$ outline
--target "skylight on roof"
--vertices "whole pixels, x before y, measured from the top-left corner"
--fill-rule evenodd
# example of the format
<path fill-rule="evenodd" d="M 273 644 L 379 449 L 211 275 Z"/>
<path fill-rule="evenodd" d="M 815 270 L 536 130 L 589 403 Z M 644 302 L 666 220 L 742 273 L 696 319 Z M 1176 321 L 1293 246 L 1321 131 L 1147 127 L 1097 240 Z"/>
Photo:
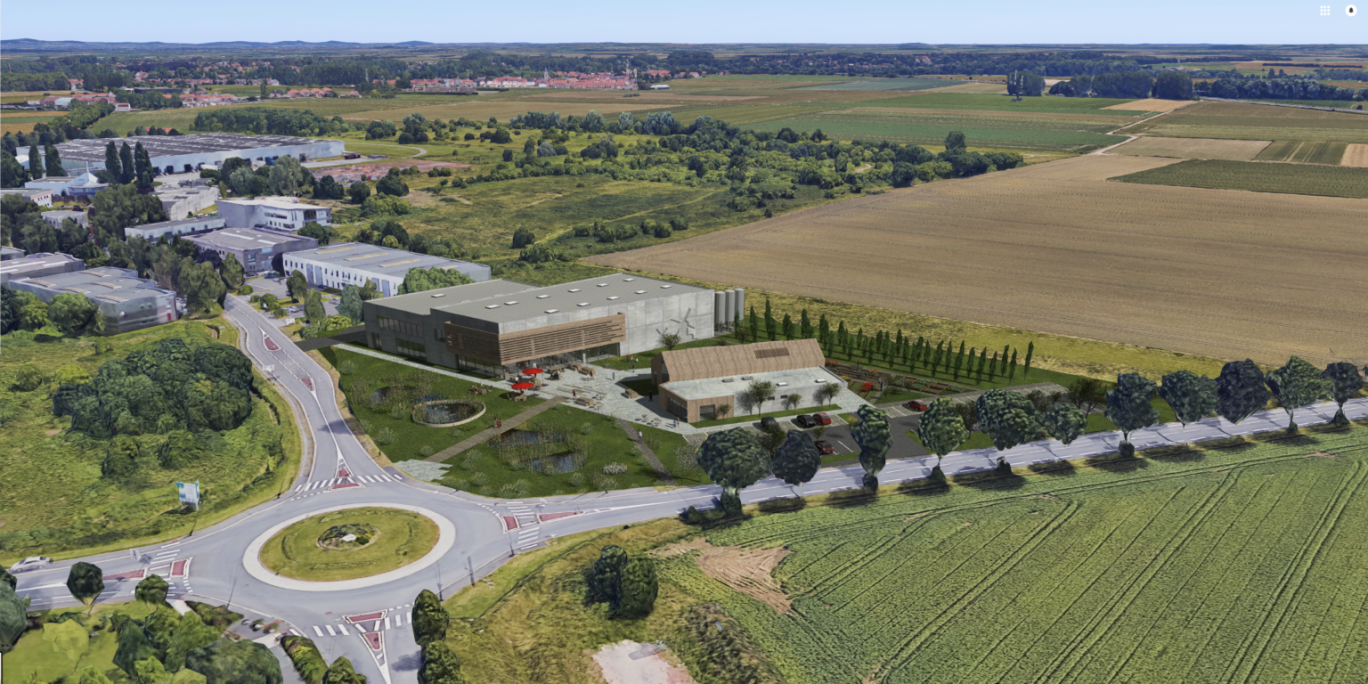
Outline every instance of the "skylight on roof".
<path fill-rule="evenodd" d="M 635 294 L 644 294 L 647 292 L 644 290 L 637 290 L 636 289 Z"/>
<path fill-rule="evenodd" d="M 515 300 L 511 300 L 513 301 L 508 301 L 504 302 L 504 305 L 509 306 L 516 305 L 518 302 Z"/>
<path fill-rule="evenodd" d="M 492 309 L 499 308 L 500 305 L 496 304 L 492 304 L 484 306 L 487 309 Z"/>
<path fill-rule="evenodd" d="M 558 312 L 558 309 L 549 309 L 545 310 L 545 313 L 550 314 Z"/>
<path fill-rule="evenodd" d="M 446 296 L 446 293 L 436 293 L 431 295 L 432 298 L 438 298 Z"/>
<path fill-rule="evenodd" d="M 610 301 L 619 299 L 619 297 L 617 296 L 610 296 L 606 299 L 610 300 Z"/>
<path fill-rule="evenodd" d="M 571 293 L 576 293 L 580 291 L 580 288 L 572 288 L 567 291 Z"/>
<path fill-rule="evenodd" d="M 579 307 L 584 307 L 589 306 L 589 302 L 581 302 L 576 305 Z"/>
<path fill-rule="evenodd" d="M 622 280 L 625 282 L 632 282 L 636 279 L 634 278 L 629 277 Z"/>
<path fill-rule="evenodd" d="M 597 284 L 597 287 L 607 287 L 608 285 L 608 283 L 601 283 Z"/>
<path fill-rule="evenodd" d="M 550 297 L 550 295 L 548 294 L 543 294 L 541 295 L 537 295 L 538 300 L 539 299 L 545 299 Z"/>

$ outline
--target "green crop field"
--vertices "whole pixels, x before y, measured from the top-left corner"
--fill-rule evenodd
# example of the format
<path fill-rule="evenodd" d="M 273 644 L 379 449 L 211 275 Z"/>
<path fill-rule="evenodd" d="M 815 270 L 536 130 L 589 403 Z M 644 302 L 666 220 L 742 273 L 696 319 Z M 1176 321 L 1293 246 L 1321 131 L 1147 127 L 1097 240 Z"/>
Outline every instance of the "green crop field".
<path fill-rule="evenodd" d="M 1274 141 L 1254 158 L 1263 161 L 1278 161 L 1338 165 L 1343 157 L 1347 144 L 1343 142 L 1311 141 Z"/>
<path fill-rule="evenodd" d="M 893 141 L 933 144 L 943 142 L 949 131 L 962 131 L 973 145 L 998 148 L 1078 151 L 1115 144 L 1118 138 L 1101 134 L 1116 127 L 1106 123 L 1052 120 L 1048 115 L 1029 117 L 977 113 L 919 112 L 915 110 L 861 108 L 820 113 L 751 124 L 750 128 L 776 131 L 785 127 L 806 131 L 820 129 L 828 135 L 843 139 L 885 139 Z"/>
<path fill-rule="evenodd" d="M 1289 141 L 1334 141 L 1348 143 L 1368 143 L 1368 117 L 1359 114 L 1231 102 L 1202 102 L 1167 115 L 1143 122 L 1127 130 L 1128 133 L 1170 137 Z"/>
<path fill-rule="evenodd" d="M 1121 182 L 1221 189 L 1247 190 L 1257 192 L 1284 193 L 1353 198 L 1368 198 L 1368 168 L 1355 168 L 1328 166 L 1280 164 L 1215 160 L 1186 160 L 1179 163 L 1110 179 Z"/>
<path fill-rule="evenodd" d="M 1278 437 L 1224 448 L 1174 450 L 1127 462 L 1113 462 L 954 487 L 938 494 L 918 489 L 856 504 L 835 501 L 796 512 L 765 514 L 704 534 L 713 545 L 757 549 L 783 546 L 791 552 L 773 572 L 793 606 L 784 614 L 703 574 L 690 554 L 661 561 L 662 594 L 684 590 L 697 601 L 718 601 L 735 617 L 792 684 L 876 681 L 898 684 L 906 682 L 1359 682 L 1368 665 L 1368 634 L 1360 625 L 1368 599 L 1368 567 L 1362 561 L 1368 530 L 1368 429 Z"/>
<path fill-rule="evenodd" d="M 807 90 L 862 90 L 885 91 L 913 91 L 940 88 L 959 84 L 957 82 L 938 79 L 923 79 L 915 78 L 905 79 L 899 78 L 897 79 L 866 79 L 836 84 L 808 87 Z"/>
<path fill-rule="evenodd" d="M 928 93 L 878 100 L 877 107 L 903 107 L 923 109 L 959 109 L 989 111 L 1010 111 L 1052 113 L 1077 112 L 1124 118 L 1141 116 L 1143 112 L 1120 110 L 1107 110 L 1103 108 L 1134 101 L 1129 99 L 1089 98 L 1073 98 L 1046 96 L 1025 98 L 1013 103 L 1011 96 L 1002 94 L 958 93 L 933 93 Z M 1121 122 L 1115 126 L 1125 125 Z"/>

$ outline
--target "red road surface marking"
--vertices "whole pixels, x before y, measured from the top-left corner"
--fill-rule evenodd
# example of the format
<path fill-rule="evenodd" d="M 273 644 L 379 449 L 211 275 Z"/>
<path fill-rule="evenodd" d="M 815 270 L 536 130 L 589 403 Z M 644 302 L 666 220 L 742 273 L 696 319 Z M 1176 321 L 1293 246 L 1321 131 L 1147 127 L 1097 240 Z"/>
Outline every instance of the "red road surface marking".
<path fill-rule="evenodd" d="M 352 488 L 359 487 L 362 485 L 355 483 L 349 483 L 345 484 L 340 484 L 331 488 L 335 489 Z"/>
<path fill-rule="evenodd" d="M 501 516 L 504 522 L 506 529 L 509 530 L 518 529 L 519 525 L 515 517 L 513 516 Z"/>
<path fill-rule="evenodd" d="M 171 567 L 170 576 L 173 578 L 178 578 L 185 577 L 188 573 L 189 559 L 188 559 L 174 561 Z"/>
<path fill-rule="evenodd" d="M 273 351 L 277 351 L 280 349 L 276 343 L 270 338 L 266 336 L 265 340 L 265 344 L 268 350 Z"/>
<path fill-rule="evenodd" d="M 571 512 L 563 512 L 539 515 L 539 520 L 542 522 L 547 522 L 579 514 L 579 511 L 575 511 Z"/>
<path fill-rule="evenodd" d="M 303 383 L 310 391 L 314 390 L 313 382 L 311 378 L 307 377 L 300 378 Z"/>
<path fill-rule="evenodd" d="M 132 571 L 110 575 L 103 576 L 103 580 L 108 581 L 112 581 L 130 579 L 142 579 L 146 574 L 146 569 L 139 569 L 141 570 Z"/>
<path fill-rule="evenodd" d="M 377 620 L 383 618 L 385 612 L 381 611 L 374 612 L 360 615 L 348 616 L 346 617 L 347 621 L 354 624 L 359 622 Z"/>
<path fill-rule="evenodd" d="M 381 632 L 368 632 L 362 634 L 362 636 L 372 650 L 377 652 L 382 650 L 383 638 Z"/>
<path fill-rule="evenodd" d="M 351 477 L 351 473 L 348 469 L 344 467 L 339 469 L 337 476 L 339 478 L 347 478 Z"/>

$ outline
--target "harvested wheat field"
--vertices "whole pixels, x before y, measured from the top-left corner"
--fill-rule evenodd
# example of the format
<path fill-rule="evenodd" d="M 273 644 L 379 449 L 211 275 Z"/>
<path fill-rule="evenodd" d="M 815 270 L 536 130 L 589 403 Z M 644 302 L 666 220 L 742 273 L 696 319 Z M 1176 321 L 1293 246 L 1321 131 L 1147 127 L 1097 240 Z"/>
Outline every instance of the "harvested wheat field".
<path fill-rule="evenodd" d="M 1214 139 L 1141 137 L 1111 150 L 1113 154 L 1156 157 L 1168 157 L 1184 159 L 1211 159 L 1237 161 L 1252 161 L 1265 148 L 1269 145 L 1271 141 L 1255 141 Z"/>
<path fill-rule="evenodd" d="M 1334 360 L 1368 361 L 1368 279 L 1362 276 L 1368 253 L 1368 200 L 1111 183 L 1105 179 L 1174 163 L 1158 158 L 1091 155 L 962 180 L 944 181 L 818 207 L 679 242 L 589 259 L 609 266 L 962 320 L 1231 359 L 1249 357 L 1264 363 L 1284 363 L 1292 353 L 1321 364 Z"/>
<path fill-rule="evenodd" d="M 1176 100 L 1169 100 L 1149 98 L 1109 106 L 1102 108 L 1109 110 L 1159 112 L 1168 112 L 1193 103 L 1192 101 Z"/>
<path fill-rule="evenodd" d="M 1351 144 L 1346 146 L 1340 162 L 1340 166 L 1364 168 L 1368 168 L 1368 145 L 1364 144 Z"/>

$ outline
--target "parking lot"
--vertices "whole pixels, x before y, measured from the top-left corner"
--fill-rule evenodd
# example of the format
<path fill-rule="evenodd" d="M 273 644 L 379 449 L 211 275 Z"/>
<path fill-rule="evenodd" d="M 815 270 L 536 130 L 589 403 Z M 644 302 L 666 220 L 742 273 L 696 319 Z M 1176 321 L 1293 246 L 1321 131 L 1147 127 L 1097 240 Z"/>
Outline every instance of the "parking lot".
<path fill-rule="evenodd" d="M 886 458 L 900 458 L 926 455 L 926 450 L 915 440 L 906 434 L 917 427 L 918 415 L 902 407 L 879 407 L 888 412 L 892 434 L 892 444 Z M 860 448 L 851 435 L 851 426 L 847 424 L 840 424 L 840 419 L 832 415 L 833 424 L 822 430 L 820 439 L 829 443 L 834 448 L 834 455 L 843 455 L 848 454 L 855 458 Z M 780 427 L 786 431 L 803 431 L 818 439 L 819 428 L 802 429 L 795 423 L 795 417 L 777 418 Z M 760 421 L 757 420 L 739 425 L 761 434 Z"/>

